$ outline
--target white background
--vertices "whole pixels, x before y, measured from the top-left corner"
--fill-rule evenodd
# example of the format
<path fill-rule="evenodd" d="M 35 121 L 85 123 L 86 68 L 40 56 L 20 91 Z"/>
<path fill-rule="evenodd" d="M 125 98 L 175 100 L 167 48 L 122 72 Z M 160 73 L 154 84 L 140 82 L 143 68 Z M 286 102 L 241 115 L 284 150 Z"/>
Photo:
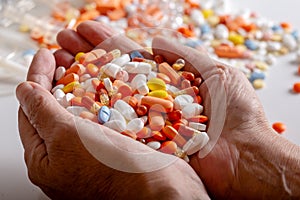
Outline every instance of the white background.
<path fill-rule="evenodd" d="M 9 95 L 4 97 L 0 97 L 0 121 L 1 125 L 0 142 L 0 199 L 43 199 L 47 198 L 40 192 L 40 190 L 31 184 L 27 177 L 27 173 L 23 159 L 23 151 L 19 137 L 17 127 L 17 114 L 18 104 L 14 95 Z M 276 121 L 283 121 L 287 126 L 287 130 L 283 136 L 300 145 L 300 95 L 292 94 L 290 90 L 294 82 L 300 81 L 300 76 L 296 75 L 297 65 L 290 63 L 295 59 L 295 55 L 291 55 L 281 58 L 270 70 L 266 81 L 267 87 L 257 92 L 263 104 L 267 116 L 271 124 Z M 277 1 L 266 0 L 262 1 L 258 0 L 229 0 L 230 9 L 235 10 L 238 8 L 248 8 L 269 19 L 275 21 L 287 21 L 294 25 L 296 29 L 300 30 L 300 14 L 299 9 L 300 5 L 300 1 L 293 0 Z"/>

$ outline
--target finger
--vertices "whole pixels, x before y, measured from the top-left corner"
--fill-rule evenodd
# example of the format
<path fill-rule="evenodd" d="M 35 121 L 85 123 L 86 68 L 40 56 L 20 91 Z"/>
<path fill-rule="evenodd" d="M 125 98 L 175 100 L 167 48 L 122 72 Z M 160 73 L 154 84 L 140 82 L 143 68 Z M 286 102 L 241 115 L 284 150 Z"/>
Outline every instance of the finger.
<path fill-rule="evenodd" d="M 53 128 L 55 128 L 58 123 L 66 123 L 71 121 L 72 115 L 68 112 L 61 106 L 59 104 L 49 91 L 46 90 L 38 84 L 31 82 L 23 82 L 17 87 L 16 91 L 16 95 L 20 103 L 21 107 L 24 112 L 30 123 L 37 131 L 42 139 L 49 139 L 49 135 L 45 135 L 48 133 L 52 133 Z"/>
<path fill-rule="evenodd" d="M 64 66 L 65 68 L 69 68 L 69 66 L 71 66 L 73 64 L 74 60 L 74 56 L 70 53 L 67 51 L 63 49 L 60 49 L 55 52 L 54 51 L 54 55 L 56 62 L 56 64 L 57 68 L 59 66 Z"/>
<path fill-rule="evenodd" d="M 44 142 L 38 134 L 33 126 L 31 125 L 22 109 L 23 108 L 19 108 L 18 117 L 18 124 L 21 141 L 25 151 L 24 154 L 25 161 L 27 165 L 32 165 L 35 161 L 43 159 L 47 154 L 46 148 Z"/>
<path fill-rule="evenodd" d="M 116 33 L 111 27 L 107 26 L 104 24 L 94 21 L 85 21 L 78 26 L 77 29 L 78 34 L 80 34 L 84 39 L 98 48 L 101 48 L 107 50 L 105 51 L 110 51 L 114 49 L 120 49 L 122 53 L 128 53 L 134 50 L 139 50 L 145 57 L 149 57 L 149 53 L 143 49 L 140 45 L 136 43 L 127 37 L 126 37 L 124 33 Z"/>
<path fill-rule="evenodd" d="M 35 82 L 39 84 L 46 89 L 49 90 L 52 88 L 52 82 L 55 70 L 55 60 L 52 54 L 49 50 L 45 49 L 40 49 L 34 57 L 29 69 L 27 76 L 27 81 L 30 81 Z"/>
<path fill-rule="evenodd" d="M 79 52 L 87 52 L 93 49 L 93 46 L 90 44 L 76 32 L 74 30 L 66 29 L 58 33 L 57 37 L 57 41 L 58 43 L 61 47 L 69 52 L 74 55 L 78 53 Z M 92 37 L 94 37 L 93 35 Z"/>
<path fill-rule="evenodd" d="M 173 63 L 179 58 L 183 58 L 186 62 L 186 64 L 184 70 L 190 71 L 194 73 L 196 75 L 200 75 L 205 79 L 209 77 L 214 73 L 217 73 L 218 69 L 218 65 L 216 61 L 212 60 L 209 56 L 205 51 L 201 51 L 173 42 L 161 37 L 155 37 L 153 40 L 152 44 L 153 52 L 154 55 L 161 55 L 165 58 L 168 63 Z"/>

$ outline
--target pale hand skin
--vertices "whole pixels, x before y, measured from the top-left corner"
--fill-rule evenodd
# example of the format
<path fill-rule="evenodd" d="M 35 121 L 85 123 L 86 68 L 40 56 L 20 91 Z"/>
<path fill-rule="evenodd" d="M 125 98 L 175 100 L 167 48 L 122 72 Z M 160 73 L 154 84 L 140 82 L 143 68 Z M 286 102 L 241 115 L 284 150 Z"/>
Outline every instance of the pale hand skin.
<path fill-rule="evenodd" d="M 85 147 L 79 137 L 77 132 L 79 127 L 87 131 L 80 134 L 90 135 L 91 131 L 94 127 L 101 129 L 100 125 L 74 116 L 61 107 L 49 91 L 52 87 L 53 76 L 56 66 L 55 58 L 48 50 L 42 49 L 36 55 L 30 67 L 27 78 L 27 82 L 22 83 L 18 86 L 16 91 L 18 99 L 20 103 L 19 116 L 19 130 L 24 150 L 25 161 L 28 169 L 28 175 L 31 181 L 38 186 L 52 199 L 165 199 L 210 199 L 200 179 L 193 169 L 186 162 L 179 158 L 171 164 L 159 170 L 146 173 L 130 173 L 119 171 L 102 164 L 99 160 L 95 159 Z M 102 131 L 108 138 L 116 144 L 120 143 L 120 146 L 131 147 L 134 141 L 127 137 L 106 128 Z M 117 44 L 126 49 L 131 50 L 131 45 L 137 48 L 137 45 L 126 38 L 124 41 Z M 156 153 L 155 157 L 157 162 L 160 162 L 160 154 L 143 144 L 139 143 L 139 148 L 143 151 L 152 151 Z M 99 145 L 102 152 L 112 153 L 109 148 L 102 148 L 103 144 L 100 140 Z M 118 154 L 116 160 L 127 156 L 125 151 Z M 104 41 L 105 37 L 100 36 L 106 31 L 100 29 L 99 39 Z M 86 42 L 87 50 L 91 50 L 93 46 Z M 84 37 L 84 32 L 78 28 L 78 32 Z M 131 163 L 131 165 L 139 166 L 139 163 Z M 66 55 L 67 51 L 61 51 L 58 54 L 62 53 Z M 80 29 L 86 29 L 83 24 Z"/>
<path fill-rule="evenodd" d="M 220 76 L 226 89 L 227 103 L 226 121 L 220 138 L 211 152 L 204 158 L 200 158 L 198 154 L 192 156 L 190 164 L 204 183 L 211 197 L 219 199 L 245 199 L 280 198 L 299 197 L 299 147 L 290 143 L 273 132 L 265 118 L 261 105 L 248 81 L 238 71 L 231 68 L 211 61 L 203 54 L 191 49 L 173 44 L 161 38 L 156 38 L 153 43 L 154 54 L 161 54 L 171 63 L 180 57 L 199 61 L 201 74 L 204 79 L 208 80 L 215 75 Z M 100 164 L 94 159 L 89 154 L 83 147 L 77 137 L 60 139 L 53 133 L 52 126 L 47 125 L 54 115 L 57 116 L 57 107 L 53 115 L 48 114 L 47 122 L 44 122 L 42 126 L 37 124 L 41 123 L 41 119 L 36 119 L 39 123 L 33 120 L 28 113 L 20 111 L 20 132 L 25 150 L 25 156 L 30 178 L 49 195 L 56 198 L 65 195 L 80 197 L 84 195 L 93 195 L 106 194 L 105 191 L 99 191 L 99 185 L 104 186 L 101 178 L 115 173 L 121 174 L 126 178 L 137 175 L 116 172 Z M 94 22 L 85 22 L 78 27 L 77 33 L 69 30 L 64 31 L 58 36 L 58 40 L 63 49 L 55 54 L 57 65 L 69 66 L 72 62 L 74 55 L 80 51 L 88 51 L 105 39 L 110 37 L 113 33 L 109 28 Z M 195 198 L 202 199 L 207 198 L 200 179 L 183 164 L 178 164 L 185 169 L 175 172 L 186 172 L 175 177 L 171 176 L 168 180 L 179 180 L 182 176 L 186 181 L 178 188 L 171 188 L 184 195 L 195 193 Z M 53 60 L 40 55 L 43 64 L 33 64 L 28 76 L 28 80 L 36 82 L 48 90 L 52 87 L 51 82 L 53 76 Z M 154 195 L 161 188 L 152 186 L 164 184 L 167 189 L 170 184 L 166 184 L 166 179 L 158 179 L 163 173 L 175 175 L 173 171 L 166 169 L 155 173 L 157 178 L 153 185 L 147 184 L 143 180 L 135 184 L 146 186 Z M 209 117 L 211 111 L 209 95 L 202 95 L 204 99 L 205 111 Z M 84 170 L 86 167 L 94 165 L 107 170 L 102 175 L 101 171 Z M 52 161 L 57 163 L 57 168 L 41 161 L 51 157 Z M 38 93 L 44 94 L 51 99 L 48 93 L 39 87 L 34 85 Z M 129 42 L 125 42 L 129 49 L 135 49 L 140 48 Z M 88 180 L 79 177 L 98 176 L 97 180 Z M 57 179 L 60 170 L 65 171 L 68 169 L 68 173 L 64 173 L 61 179 Z M 45 130 L 41 130 L 44 126 L 51 128 L 48 138 Z M 84 181 L 72 186 L 73 180 L 77 176 L 77 180 Z M 83 174 L 79 174 L 73 167 L 80 167 Z M 200 89 L 202 94 L 206 92 L 205 83 Z M 30 90 L 18 91 L 20 97 Z M 187 69 L 196 72 L 188 63 Z M 115 182 L 119 183 L 122 178 L 118 179 L 115 175 Z M 160 49 L 171 49 L 172 53 Z M 66 188 L 73 188 L 68 194 Z M 50 123 L 55 124 L 63 118 Z M 23 99 L 23 108 L 27 107 Z M 66 143 L 72 147 L 66 149 Z M 177 167 L 177 162 L 170 167 Z M 44 63 L 52 63 L 46 67 Z M 182 199 L 190 199 L 188 195 Z M 51 110 L 52 105 L 46 108 Z M 71 125 L 67 125 L 69 131 Z M 70 148 L 73 151 L 70 156 Z M 91 193 L 85 194 L 86 190 Z M 58 160 L 64 158 L 63 162 Z M 29 96 L 34 96 L 31 92 Z M 71 164 L 67 164 L 69 159 Z M 42 171 L 40 166 L 44 166 Z M 182 187 L 187 189 L 182 191 Z M 45 67 L 36 69 L 41 66 Z"/>

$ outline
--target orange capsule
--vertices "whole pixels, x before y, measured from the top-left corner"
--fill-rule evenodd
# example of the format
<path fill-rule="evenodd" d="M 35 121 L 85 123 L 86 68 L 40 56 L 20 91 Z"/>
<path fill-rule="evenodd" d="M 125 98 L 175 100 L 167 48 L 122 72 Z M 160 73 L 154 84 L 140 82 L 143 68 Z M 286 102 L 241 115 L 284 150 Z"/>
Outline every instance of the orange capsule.
<path fill-rule="evenodd" d="M 171 140 L 173 140 L 178 145 L 181 147 L 186 143 L 186 140 L 178 133 L 176 129 L 171 126 L 168 125 L 166 126 L 162 129 L 163 134 L 168 138 Z"/>
<path fill-rule="evenodd" d="M 85 73 L 86 68 L 85 67 L 85 66 L 81 64 L 77 64 L 70 67 L 70 68 L 66 70 L 66 74 L 74 73 L 79 75 L 80 76 Z"/>
<path fill-rule="evenodd" d="M 199 89 L 195 86 L 194 86 L 180 90 L 177 92 L 176 92 L 173 94 L 175 97 L 180 95 L 187 94 L 193 96 L 194 96 L 198 95 L 199 91 Z"/>
<path fill-rule="evenodd" d="M 194 81 L 195 80 L 195 76 L 192 72 L 184 71 L 180 71 L 178 72 L 180 76 L 181 75 L 184 79 L 186 79 L 190 81 Z"/>
<path fill-rule="evenodd" d="M 194 97 L 194 103 L 202 104 L 202 97 L 199 95 L 195 96 Z"/>
<path fill-rule="evenodd" d="M 99 72 L 99 68 L 95 65 L 90 63 L 90 65 L 89 63 L 86 67 L 86 72 L 92 76 L 92 77 L 96 77 L 97 76 Z"/>
<path fill-rule="evenodd" d="M 147 127 L 143 127 L 142 130 L 141 130 L 136 134 L 137 136 L 137 138 L 143 139 L 152 137 L 153 136 L 152 133 L 151 129 Z"/>
<path fill-rule="evenodd" d="M 146 106 L 142 105 L 138 105 L 136 109 L 136 114 L 137 112 L 138 116 L 143 116 L 147 114 L 148 110 Z"/>
<path fill-rule="evenodd" d="M 298 67 L 298 75 L 300 75 L 300 64 Z"/>
<path fill-rule="evenodd" d="M 81 100 L 82 102 L 82 97 L 74 97 L 73 99 L 72 97 L 70 104 L 71 102 L 71 106 L 82 106 Z"/>
<path fill-rule="evenodd" d="M 135 140 L 137 139 L 137 138 L 136 134 L 131 132 L 131 131 L 126 130 L 122 132 L 121 133 L 121 134 L 129 137 Z"/>
<path fill-rule="evenodd" d="M 170 78 L 172 84 L 176 86 L 180 83 L 181 78 L 180 76 L 168 63 L 164 62 L 160 64 L 159 64 L 158 68 L 160 73 L 162 73 L 166 75 Z"/>
<path fill-rule="evenodd" d="M 163 99 L 155 97 L 148 96 L 144 96 L 141 100 L 141 104 L 144 105 L 149 108 L 154 105 L 157 104 L 163 106 L 161 107 L 156 107 L 159 108 L 164 108 L 161 110 L 155 110 L 159 112 L 163 112 L 167 113 L 173 111 L 173 103 L 170 101 Z"/>
<path fill-rule="evenodd" d="M 137 98 L 136 98 L 132 96 L 130 96 L 128 102 L 128 103 L 132 108 L 136 109 L 137 108 L 138 102 Z"/>
<path fill-rule="evenodd" d="M 155 140 L 160 141 L 165 141 L 167 139 L 165 135 L 158 131 L 152 131 L 152 135 L 154 136 L 152 136 Z"/>
<path fill-rule="evenodd" d="M 167 84 L 171 83 L 171 79 L 166 75 L 162 73 L 157 73 L 157 76 L 156 77 L 163 80 L 166 84 Z"/>
<path fill-rule="evenodd" d="M 117 93 L 115 94 L 114 94 L 111 96 L 110 105 L 113 107 L 116 101 L 122 99 L 122 94 L 121 93 Z"/>
<path fill-rule="evenodd" d="M 79 80 L 79 76 L 78 75 L 74 73 L 71 73 L 67 75 L 61 78 L 61 79 L 57 81 L 56 85 L 57 85 L 61 84 L 66 85 L 72 82 L 78 81 Z"/>
<path fill-rule="evenodd" d="M 280 122 L 277 122 L 273 124 L 272 127 L 276 132 L 280 134 L 284 132 L 286 129 L 286 125 L 284 123 Z"/>
<path fill-rule="evenodd" d="M 188 119 L 189 122 L 204 123 L 206 123 L 208 121 L 208 117 L 204 115 L 199 115 L 195 116 L 191 118 Z"/>
<path fill-rule="evenodd" d="M 91 82 L 93 86 L 93 87 L 96 91 L 100 83 L 100 80 L 96 79 L 93 79 Z"/>
<path fill-rule="evenodd" d="M 243 49 L 239 48 L 235 46 L 223 45 L 222 43 L 222 45 L 215 47 L 215 54 L 222 58 L 245 58 L 249 57 L 249 54 Z"/>
<path fill-rule="evenodd" d="M 300 93 L 300 82 L 298 82 L 294 84 L 293 87 L 293 91 L 296 93 Z"/>
<path fill-rule="evenodd" d="M 163 128 L 165 124 L 165 120 L 163 115 L 162 112 L 157 112 L 157 110 L 161 110 L 163 109 L 161 105 L 155 105 L 151 107 L 148 113 L 149 124 L 150 128 L 154 131 L 159 131 Z"/>
<path fill-rule="evenodd" d="M 132 88 L 128 85 L 124 83 L 125 84 L 120 85 L 118 88 L 117 92 L 122 94 L 122 98 L 127 97 L 125 96 L 130 96 L 134 93 L 133 92 Z"/>
<path fill-rule="evenodd" d="M 202 82 L 202 78 L 199 77 L 195 78 L 195 79 L 192 84 L 192 86 L 200 87 L 200 86 Z"/>
<path fill-rule="evenodd" d="M 182 117 L 182 111 L 180 110 L 175 110 L 171 112 L 170 112 L 167 114 L 169 122 L 170 121 L 177 121 L 181 119 Z"/>
<path fill-rule="evenodd" d="M 99 107 L 99 103 L 98 105 L 94 100 L 87 96 L 83 96 L 81 100 L 82 105 L 93 113 L 96 114 L 99 110 L 101 107 L 100 105 Z"/>
<path fill-rule="evenodd" d="M 164 153 L 170 154 L 174 154 L 177 150 L 177 144 L 175 142 L 171 141 L 166 141 L 162 143 L 160 149 L 158 150 Z"/>

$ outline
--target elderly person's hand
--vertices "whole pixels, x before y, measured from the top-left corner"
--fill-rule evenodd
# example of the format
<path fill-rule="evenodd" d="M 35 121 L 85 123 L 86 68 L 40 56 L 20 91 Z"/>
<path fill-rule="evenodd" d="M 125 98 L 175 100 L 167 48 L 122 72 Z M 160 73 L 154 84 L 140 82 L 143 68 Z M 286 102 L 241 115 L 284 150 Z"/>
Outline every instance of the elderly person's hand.
<path fill-rule="evenodd" d="M 205 189 L 199 177 L 188 163 L 174 156 L 161 153 L 153 150 L 147 146 L 131 139 L 96 123 L 72 115 L 59 104 L 50 92 L 55 69 L 57 65 L 70 66 L 75 54 L 80 51 L 90 51 L 98 44 L 111 37 L 113 32 L 107 27 L 95 22 L 87 22 L 80 25 L 76 31 L 66 30 L 59 34 L 58 39 L 63 49 L 55 53 L 57 62 L 52 54 L 48 50 L 42 49 L 35 56 L 28 73 L 27 82 L 21 83 L 17 89 L 17 97 L 20 103 L 19 116 L 19 131 L 25 151 L 25 160 L 28 170 L 28 174 L 31 181 L 42 189 L 50 198 L 57 199 L 189 199 L 209 199 Z M 104 47 L 107 51 L 111 48 L 118 48 L 125 52 L 135 49 L 142 49 L 137 44 L 122 36 L 118 37 L 108 45 Z"/>

